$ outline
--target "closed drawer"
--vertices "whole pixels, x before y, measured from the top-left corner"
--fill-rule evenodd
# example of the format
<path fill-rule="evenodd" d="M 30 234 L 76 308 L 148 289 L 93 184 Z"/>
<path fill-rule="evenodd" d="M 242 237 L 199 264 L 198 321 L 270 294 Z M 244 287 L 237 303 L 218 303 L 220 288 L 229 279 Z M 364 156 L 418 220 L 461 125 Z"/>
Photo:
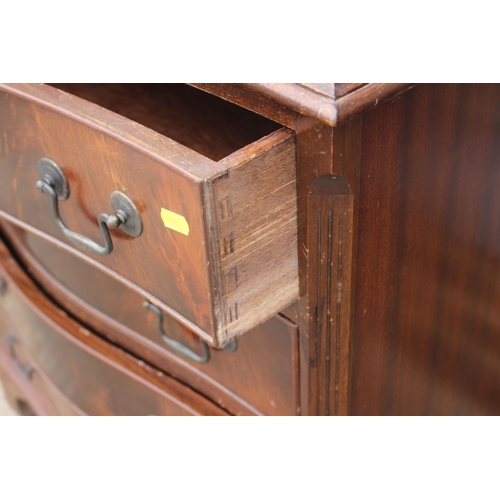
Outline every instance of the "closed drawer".
<path fill-rule="evenodd" d="M 220 408 L 179 382 L 160 372 L 102 340 L 82 326 L 57 307 L 33 284 L 10 256 L 4 246 L 0 244 L 0 275 L 4 283 L 4 291 L 0 299 L 0 311 L 15 327 L 15 357 L 26 368 L 32 359 L 35 370 L 50 378 L 51 384 L 70 401 L 79 412 L 91 415 L 221 415 L 226 414 Z M 48 390 L 45 396 L 51 398 L 54 409 L 58 404 Z M 29 359 L 23 357 L 22 351 L 29 353 Z"/>
<path fill-rule="evenodd" d="M 132 353 L 181 380 L 234 414 L 292 415 L 299 413 L 298 382 L 298 333 L 296 324 L 278 315 L 255 327 L 228 347 L 237 347 L 233 352 L 203 347 L 199 337 L 168 315 L 158 316 L 158 311 L 144 308 L 144 299 L 121 283 L 63 249 L 56 247 L 45 239 L 3 221 L 0 228 L 10 247 L 33 278 L 53 299 L 80 321 Z M 190 359 L 165 342 L 164 335 L 178 342 L 196 356 L 198 360 Z M 158 322 L 161 318 L 161 332 Z"/>
<path fill-rule="evenodd" d="M 187 86 L 117 86 L 88 85 L 63 88 L 83 96 L 87 101 L 48 85 L 1 85 L 0 90 L 0 163 L 3 181 L 0 187 L 0 216 L 41 235 L 66 248 L 136 291 L 216 347 L 221 347 L 283 309 L 297 298 L 298 286 L 296 229 L 295 140 L 293 133 L 249 112 Z M 113 249 L 108 255 L 96 255 L 72 246 L 55 221 L 50 197 L 35 190 L 40 176 L 37 166 L 41 158 L 48 158 L 60 168 L 69 188 L 69 198 L 58 198 L 59 216 L 68 229 L 103 246 L 103 238 L 96 219 L 103 213 L 111 214 L 110 195 L 118 190 L 135 205 L 142 224 L 142 234 L 132 237 L 119 228 L 110 230 Z M 90 100 L 119 112 L 108 111 Z"/>
<path fill-rule="evenodd" d="M 19 336 L 15 327 L 0 309 L 0 377 L 4 382 L 11 406 L 23 415 L 58 415 L 69 416 L 84 415 L 86 414 L 64 395 L 34 361 L 22 344 Z"/>
<path fill-rule="evenodd" d="M 18 414 L 24 416 L 45 416 L 52 415 L 44 404 L 33 391 L 31 391 L 28 383 L 24 381 L 20 375 L 16 374 L 12 363 L 0 350 L 0 379 L 6 399 L 11 408 Z M 6 414 L 10 415 L 10 412 Z"/>
<path fill-rule="evenodd" d="M 22 367 L 17 364 L 21 362 L 13 358 L 12 355 L 8 350 L 5 340 L 11 338 L 11 332 L 6 332 L 0 318 L 0 378 L 6 398 L 9 404 L 19 415 L 28 416 L 45 416 L 54 415 L 53 409 L 44 398 L 40 396 L 32 380 L 37 378 L 37 375 L 32 375 L 30 380 L 22 373 Z"/>

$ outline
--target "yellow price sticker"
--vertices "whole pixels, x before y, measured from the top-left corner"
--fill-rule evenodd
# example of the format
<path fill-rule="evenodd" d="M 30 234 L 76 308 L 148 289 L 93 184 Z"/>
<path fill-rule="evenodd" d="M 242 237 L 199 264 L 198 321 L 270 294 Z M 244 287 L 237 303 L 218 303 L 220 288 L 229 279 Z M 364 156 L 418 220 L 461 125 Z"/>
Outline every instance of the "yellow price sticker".
<path fill-rule="evenodd" d="M 185 217 L 164 208 L 161 208 L 161 218 L 166 228 L 172 229 L 183 234 L 187 236 L 189 235 L 189 225 Z"/>

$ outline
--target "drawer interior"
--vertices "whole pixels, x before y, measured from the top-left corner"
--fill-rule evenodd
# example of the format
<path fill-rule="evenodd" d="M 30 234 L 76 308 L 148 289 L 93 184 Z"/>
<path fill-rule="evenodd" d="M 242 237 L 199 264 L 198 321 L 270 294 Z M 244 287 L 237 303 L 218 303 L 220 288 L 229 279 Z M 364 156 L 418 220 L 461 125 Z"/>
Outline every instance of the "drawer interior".
<path fill-rule="evenodd" d="M 71 83 L 69 84 L 49 84 L 66 92 L 84 99 L 139 123 L 215 161 L 219 160 L 279 129 L 280 125 L 252 112 L 207 93 L 184 84 L 93 84 Z"/>

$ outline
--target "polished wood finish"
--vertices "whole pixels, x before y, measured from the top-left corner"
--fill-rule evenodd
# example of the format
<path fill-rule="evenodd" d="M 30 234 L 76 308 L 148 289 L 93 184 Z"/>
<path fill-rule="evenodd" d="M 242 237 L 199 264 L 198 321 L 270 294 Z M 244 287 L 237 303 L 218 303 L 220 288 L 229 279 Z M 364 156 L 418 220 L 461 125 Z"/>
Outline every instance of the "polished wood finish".
<path fill-rule="evenodd" d="M 0 244 L 0 275 L 6 283 L 6 290 L 0 300 L 0 308 L 15 323 L 20 339 L 42 370 L 62 392 L 79 408 L 89 414 L 106 415 L 223 415 L 222 410 L 187 387 L 164 374 L 149 367 L 143 362 L 112 346 L 84 328 L 46 298 L 25 275 L 9 254 L 5 246 Z"/>
<path fill-rule="evenodd" d="M 276 386 L 295 393 L 282 399 L 278 406 L 289 410 L 296 401 L 301 415 L 500 415 L 500 362 L 499 310 L 500 203 L 497 194 L 500 172 L 500 85 L 326 84 L 193 84 L 200 89 L 279 122 L 296 132 L 277 130 L 271 134 L 274 159 L 293 154 L 284 144 L 294 141 L 296 170 L 298 301 L 282 307 L 283 314 L 298 323 L 298 360 Z M 219 374 L 210 374 L 211 382 L 189 378 L 174 361 L 169 372 L 233 412 L 245 415 L 250 403 L 222 391 L 210 393 Z M 59 286 L 49 271 L 40 271 L 25 254 L 30 244 L 27 236 L 15 250 L 49 293 Z M 225 163 L 229 157 L 251 164 L 251 156 L 244 153 L 259 148 L 263 137 L 219 161 L 205 164 L 208 171 L 214 165 L 226 172 L 235 168 Z M 72 311 L 83 321 L 109 322 L 98 303 L 89 308 L 81 298 Z M 230 240 L 221 242 L 220 226 L 215 227 L 206 256 L 218 260 L 217 253 L 234 247 Z M 134 348 L 119 318 L 117 332 L 102 333 L 132 352 Z M 263 361 L 270 363 L 287 344 L 281 339 Z M 62 289 L 59 301 L 72 308 L 71 293 Z M 279 365 L 297 357 L 297 350 L 287 349 Z M 248 360 L 268 344 L 251 346 Z M 11 220 L 32 235 L 36 232 L 31 226 Z M 144 333 L 135 331 L 136 338 L 153 340 Z M 252 166 L 246 173 L 250 174 L 265 171 Z M 241 338 L 241 345 L 252 338 L 253 332 Z M 245 180 L 238 195 L 244 201 Z M 232 273 L 230 282 L 233 286 L 239 273 Z M 213 177 L 223 186 L 223 174 Z M 184 333 L 194 347 L 196 339 Z M 260 332 L 271 339 L 270 329 Z M 227 204 L 217 209 L 229 213 Z M 218 199 L 206 206 L 217 207 Z M 214 261 L 208 260 L 211 273 Z M 226 192 L 236 193 L 232 186 Z"/>
<path fill-rule="evenodd" d="M 361 121 L 352 120 L 340 127 L 332 128 L 300 114 L 296 122 L 297 137 L 298 240 L 299 244 L 300 296 L 298 311 L 300 336 L 301 372 L 301 403 L 302 413 L 307 415 L 326 414 L 347 414 L 349 410 L 350 337 L 352 302 L 351 284 L 355 271 L 352 265 L 356 250 L 355 236 L 357 224 L 356 210 L 360 155 Z M 330 189 L 317 189 L 321 178 Z M 337 229 L 342 216 L 343 221 L 341 234 Z"/>
<path fill-rule="evenodd" d="M 334 84 L 334 95 L 337 99 L 346 95 L 362 87 L 367 84 L 359 83 L 336 83 L 338 84 Z M 323 84 L 313 84 L 316 85 L 325 85 Z"/>
<path fill-rule="evenodd" d="M 37 160 L 48 156 L 61 167 L 69 181 L 71 194 L 68 200 L 60 203 L 62 218 L 72 230 L 98 241 L 102 239 L 96 221 L 99 213 L 109 211 L 109 195 L 116 190 L 124 191 L 137 204 L 144 223 L 143 235 L 132 239 L 119 230 L 111 231 L 115 249 L 105 257 L 78 254 L 136 291 L 215 346 L 220 347 L 272 316 L 298 298 L 298 275 L 296 255 L 295 150 L 294 133 L 285 129 L 279 129 L 216 162 L 134 122 L 54 88 L 34 85 L 3 85 L 0 98 L 3 174 L 8 181 L 0 185 L 0 215 L 34 232 L 43 233 L 59 246 L 70 247 L 53 219 L 48 198 L 35 191 Z M 166 228 L 160 216 L 162 208 L 183 216 L 189 225 L 189 235 Z M 152 111 L 153 103 L 163 104 L 164 91 L 162 87 L 137 111 L 133 105 L 129 115 L 137 119 Z M 124 96 L 113 85 L 107 98 L 119 110 L 123 110 L 123 102 L 134 98 L 135 86 Z M 218 117 L 207 125 L 220 125 L 199 148 L 206 153 L 206 144 L 228 131 L 226 121 Z M 256 135 L 256 130 L 235 134 L 238 138 L 225 153 Z M 198 135 L 198 130 L 188 122 L 175 133 Z M 99 104 L 104 100 L 102 87 L 89 87 Z M 163 123 L 168 130 L 175 127 L 161 115 L 153 121 Z M 266 125 L 257 127 L 258 135 L 277 127 Z M 186 87 L 189 95 L 202 92 Z M 228 120 L 244 111 L 227 115 Z M 190 145 L 200 145 L 196 138 Z M 180 90 L 175 87 L 174 98 Z"/>
<path fill-rule="evenodd" d="M 6 334 L 0 327 L 0 379 L 5 392 L 6 398 L 9 404 L 19 415 L 26 416 L 48 416 L 54 414 L 51 408 L 36 390 L 32 383 L 25 378 L 19 371 L 15 363 L 5 349 L 3 340 Z"/>
<path fill-rule="evenodd" d="M 44 405 L 40 406 L 39 399 L 36 393 L 28 394 L 22 384 L 22 376 L 15 374 L 15 365 L 7 360 L 4 354 L 0 350 L 0 377 L 7 401 L 10 407 L 20 416 L 48 416 L 52 414 L 48 411 Z"/>
<path fill-rule="evenodd" d="M 45 415 L 78 416 L 85 415 L 85 412 L 75 405 L 70 399 L 66 397 L 44 372 L 32 357 L 22 343 L 16 329 L 10 318 L 0 308 L 0 317 L 2 328 L 0 328 L 0 373 L 0 377 L 6 388 L 8 399 L 12 407 L 22 414 Z M 29 370 L 29 378 L 20 370 L 20 366 Z M 13 343 L 7 348 L 7 339 Z M 2 364 L 4 368 L 3 373 L 1 368 Z"/>
<path fill-rule="evenodd" d="M 289 127 L 294 128 L 295 119 L 292 113 L 300 114 L 305 117 L 312 118 L 323 124 L 331 127 L 336 126 L 386 101 L 411 88 L 413 84 L 341 84 L 257 83 L 243 84 L 191 84 L 201 89 L 262 114 Z"/>
<path fill-rule="evenodd" d="M 363 116 L 361 173 L 359 187 L 358 241 L 352 355 L 351 414 L 370 415 L 500 415 L 500 287 L 500 196 L 500 85 L 422 85 Z"/>
<path fill-rule="evenodd" d="M 350 188 L 345 179 L 331 174 L 318 177 L 311 185 L 308 200 L 308 223 L 307 246 L 308 253 L 316 252 L 315 258 L 308 258 L 307 271 L 307 295 L 308 351 L 310 357 L 314 356 L 318 361 L 313 365 L 309 365 L 309 393 L 315 397 L 315 401 L 309 401 L 310 407 L 314 403 L 315 413 L 329 415 L 348 414 L 348 396 L 351 277 L 353 217 L 353 196 Z"/>
<path fill-rule="evenodd" d="M 133 291 L 68 252 L 54 246 L 46 240 L 4 222 L 0 227 L 10 247 L 36 282 L 40 284 L 46 293 L 81 322 L 142 359 L 196 388 L 211 399 L 235 415 L 259 414 L 274 415 L 291 415 L 299 413 L 298 374 L 298 337 L 297 326 L 284 318 L 277 316 L 254 328 L 238 340 L 237 352 L 231 353 L 210 348 L 210 360 L 206 365 L 189 361 L 168 348 L 158 333 L 156 315 L 143 307 L 143 299 Z M 168 335 L 188 346 L 192 350 L 202 354 L 198 337 L 166 314 L 163 319 L 163 326 Z"/>

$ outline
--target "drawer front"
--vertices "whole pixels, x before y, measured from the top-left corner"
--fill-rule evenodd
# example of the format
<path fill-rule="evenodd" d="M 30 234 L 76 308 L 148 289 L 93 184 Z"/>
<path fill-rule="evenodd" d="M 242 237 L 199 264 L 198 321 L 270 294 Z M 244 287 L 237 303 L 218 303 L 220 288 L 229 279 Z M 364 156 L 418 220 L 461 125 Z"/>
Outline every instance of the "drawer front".
<path fill-rule="evenodd" d="M 220 347 L 285 307 L 297 297 L 298 287 L 296 236 L 295 152 L 293 132 L 281 129 L 217 162 L 112 112 L 48 86 L 0 86 L 0 165 L 4 181 L 0 186 L 0 215 L 35 232 L 39 232 L 135 290 L 213 345 Z M 112 227 L 125 217 L 123 204 L 111 202 L 111 193 L 120 192 L 134 204 L 123 228 L 134 216 L 142 221 L 142 234 L 132 237 L 120 228 L 109 229 L 113 248 L 109 255 L 97 255 L 72 244 L 56 222 L 49 187 L 62 176 L 66 179 L 69 195 L 66 200 L 61 189 L 56 202 L 62 222 L 72 234 L 72 239 L 87 239 L 103 247 L 104 239 L 97 221 L 100 214 L 118 215 L 107 220 Z M 53 162 L 61 170 L 53 172 Z"/>
<path fill-rule="evenodd" d="M 4 292 L 0 300 L 0 309 L 10 323 L 15 324 L 16 336 L 15 356 L 24 367 L 30 362 L 21 355 L 22 350 L 28 352 L 35 365 L 49 378 L 52 384 L 82 412 L 91 415 L 223 415 L 222 410 L 184 385 L 149 367 L 143 362 L 108 344 L 84 328 L 51 302 L 27 277 L 10 256 L 4 246 L 0 244 L 0 275 L 4 283 Z"/>
<path fill-rule="evenodd" d="M 1 376 L 7 379 L 7 385 L 16 387 L 21 396 L 10 396 L 10 403 L 21 414 L 76 416 L 86 414 L 67 398 L 52 382 L 23 347 L 14 325 L 12 325 L 9 318 L 0 310 L 0 364 L 3 368 Z"/>
<path fill-rule="evenodd" d="M 137 294 L 120 283 L 64 250 L 56 247 L 46 240 L 4 222 L 0 227 L 9 244 L 31 275 L 54 300 L 85 324 L 133 353 L 190 385 L 234 414 L 294 415 L 299 412 L 298 389 L 298 333 L 296 325 L 281 316 L 275 316 L 237 340 L 235 352 L 208 348 L 208 362 L 202 363 L 190 360 L 165 343 L 159 330 L 157 313 L 143 306 L 144 300 Z M 204 353 L 198 337 L 185 327 L 167 315 L 162 316 L 162 332 L 200 356 Z"/>
<path fill-rule="evenodd" d="M 7 362 L 4 356 L 0 351 L 0 378 L 7 401 L 11 408 L 18 414 L 24 416 L 44 416 L 51 415 L 50 411 L 46 409 L 45 405 L 41 403 L 37 395 L 27 390 L 26 384 L 20 377 L 15 375 L 13 370 L 12 363 Z"/>
<path fill-rule="evenodd" d="M 28 416 L 45 416 L 54 415 L 52 408 L 40 396 L 36 391 L 33 384 L 20 372 L 18 367 L 10 355 L 4 348 L 2 344 L 2 339 L 6 337 L 0 333 L 0 377 L 6 398 L 9 404 L 19 415 Z M 0 332 L 2 329 L 0 324 Z"/>

